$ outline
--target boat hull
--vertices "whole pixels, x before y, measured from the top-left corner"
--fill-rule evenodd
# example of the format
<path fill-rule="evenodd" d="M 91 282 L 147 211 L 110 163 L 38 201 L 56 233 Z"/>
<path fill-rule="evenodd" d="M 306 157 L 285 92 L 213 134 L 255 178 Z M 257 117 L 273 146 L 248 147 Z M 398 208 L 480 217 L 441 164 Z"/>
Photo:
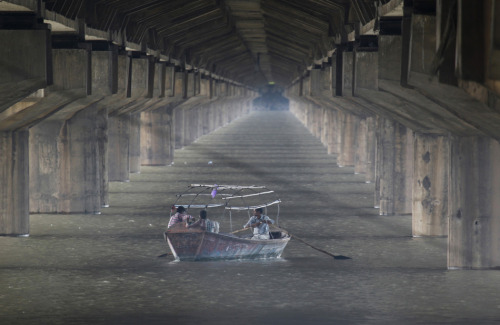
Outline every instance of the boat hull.
<path fill-rule="evenodd" d="M 182 261 L 224 260 L 239 259 L 249 259 L 276 258 L 280 257 L 290 238 L 289 235 L 279 239 L 261 240 L 255 240 L 237 237 L 229 234 L 200 231 L 166 231 L 165 238 L 175 258 Z"/>

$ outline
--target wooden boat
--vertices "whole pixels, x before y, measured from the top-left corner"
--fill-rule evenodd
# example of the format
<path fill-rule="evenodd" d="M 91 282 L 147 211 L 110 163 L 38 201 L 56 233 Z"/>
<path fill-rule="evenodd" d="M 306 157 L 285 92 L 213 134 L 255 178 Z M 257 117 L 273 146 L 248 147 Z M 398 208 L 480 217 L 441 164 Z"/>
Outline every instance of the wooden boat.
<path fill-rule="evenodd" d="M 276 258 L 280 257 L 285 247 L 290 239 L 290 237 L 282 232 L 279 234 L 280 238 L 264 240 L 255 240 L 247 238 L 241 238 L 228 233 L 216 233 L 204 231 L 200 229 L 196 229 L 186 228 L 184 223 L 179 223 L 165 232 L 166 240 L 175 258 L 182 261 L 195 261 L 225 259 L 247 259 L 270 258 Z"/>
<path fill-rule="evenodd" d="M 164 233 L 165 239 L 177 261 L 188 261 L 244 259 L 279 258 L 290 239 L 289 235 L 283 231 L 270 232 L 270 239 L 252 239 L 248 236 L 242 237 L 235 235 L 240 231 L 221 233 L 206 231 L 199 228 L 186 228 L 185 222 L 175 224 Z M 251 197 L 273 193 L 273 191 L 259 191 L 265 187 L 247 186 L 219 185 L 221 186 L 192 184 L 189 189 L 204 188 L 210 192 L 213 200 L 217 195 L 221 196 L 222 203 L 196 204 L 192 201 L 184 204 L 176 203 L 176 206 L 183 206 L 188 209 L 192 208 L 203 209 L 222 207 L 226 211 L 243 210 L 252 211 L 256 208 L 263 208 L 280 203 L 280 199 L 265 203 L 239 206 L 228 203 L 233 199 L 247 199 Z M 250 194 L 242 194 L 246 190 L 258 191 Z M 199 191 L 193 195 L 197 198 L 203 194 Z M 183 194 L 178 197 L 185 197 L 193 194 Z M 213 195 L 215 187 L 218 194 Z M 231 212 L 229 218 L 231 221 Z"/>

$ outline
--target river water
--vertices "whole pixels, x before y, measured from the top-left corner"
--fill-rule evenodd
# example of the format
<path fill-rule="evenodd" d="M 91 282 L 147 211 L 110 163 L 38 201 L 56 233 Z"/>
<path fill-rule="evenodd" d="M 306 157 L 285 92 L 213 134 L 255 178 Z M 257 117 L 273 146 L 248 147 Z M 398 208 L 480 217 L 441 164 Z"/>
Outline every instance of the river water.
<path fill-rule="evenodd" d="M 446 268 L 447 238 L 411 238 L 411 215 L 379 216 L 373 205 L 374 184 L 366 184 L 362 175 L 356 175 L 351 167 L 337 167 L 335 158 L 288 112 L 257 112 L 199 139 L 196 143 L 176 151 L 174 165 L 162 167 L 142 167 L 140 174 L 132 174 L 130 182 L 110 183 L 110 207 L 103 210 L 101 215 L 31 215 L 29 238 L 0 237 L 0 324 L 337 324 L 496 324 L 500 322 L 500 271 L 451 271 Z M 332 253 L 352 257 L 347 260 L 338 260 L 292 239 L 280 259 L 251 261 L 197 262 L 174 262 L 161 235 L 168 223 L 169 207 L 190 183 L 264 185 L 278 193 L 281 200 L 279 220 L 281 226 L 314 246 Z M 246 222 L 246 215 L 231 217 L 236 228 Z M 225 216 L 208 215 L 214 219 L 224 221 Z"/>

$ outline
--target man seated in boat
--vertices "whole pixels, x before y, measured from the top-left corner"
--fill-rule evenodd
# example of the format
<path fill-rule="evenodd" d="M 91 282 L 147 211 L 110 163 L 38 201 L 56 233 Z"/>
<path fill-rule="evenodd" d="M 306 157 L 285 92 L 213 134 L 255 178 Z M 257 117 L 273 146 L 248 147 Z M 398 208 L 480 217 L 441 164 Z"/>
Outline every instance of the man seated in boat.
<path fill-rule="evenodd" d="M 179 206 L 176 210 L 177 212 L 171 217 L 169 222 L 168 224 L 168 228 L 170 228 L 175 225 L 175 224 L 184 222 L 189 223 L 193 218 L 192 216 L 187 214 L 185 209 L 183 206 Z"/>
<path fill-rule="evenodd" d="M 200 219 L 191 224 L 186 223 L 186 228 L 193 228 L 198 227 L 202 229 L 203 230 L 207 230 L 207 211 L 205 210 L 201 210 L 199 214 Z"/>
<path fill-rule="evenodd" d="M 269 232 L 269 224 L 274 224 L 274 220 L 263 214 L 263 208 L 257 208 L 253 210 L 253 216 L 249 220 L 242 228 L 249 228 L 249 227 L 253 228 L 253 235 L 252 239 L 270 239 Z"/>
<path fill-rule="evenodd" d="M 201 210 L 199 215 L 200 219 L 195 222 L 191 224 L 186 223 L 186 228 L 198 228 L 198 227 L 205 231 L 218 233 L 219 231 L 219 223 L 207 219 L 207 211 L 205 210 Z"/>

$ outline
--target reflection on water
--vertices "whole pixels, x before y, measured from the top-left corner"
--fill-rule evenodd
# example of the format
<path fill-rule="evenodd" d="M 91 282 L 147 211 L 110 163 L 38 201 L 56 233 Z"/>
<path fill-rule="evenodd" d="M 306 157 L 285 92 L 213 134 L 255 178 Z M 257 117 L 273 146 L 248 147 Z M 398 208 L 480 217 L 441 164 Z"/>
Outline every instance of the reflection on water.
<path fill-rule="evenodd" d="M 446 238 L 411 238 L 411 216 L 379 216 L 373 205 L 373 186 L 347 168 L 338 168 L 317 142 L 287 113 L 254 114 L 201 140 L 197 144 L 176 152 L 176 159 L 188 162 L 168 167 L 143 167 L 140 175 L 132 175 L 131 183 L 111 183 L 110 206 L 100 215 L 32 215 L 30 238 L 0 237 L 0 324 L 344 324 L 494 324 L 500 321 L 500 273 L 496 271 L 446 271 Z M 335 254 L 350 256 L 352 260 L 336 260 L 292 239 L 279 260 L 204 262 L 174 262 L 172 256 L 159 257 L 168 251 L 161 234 L 167 223 L 169 207 L 177 192 L 191 182 L 264 184 L 278 192 L 283 202 L 279 217 L 282 226 L 313 245 Z M 247 126 L 260 125 L 263 129 L 248 142 L 231 144 L 235 130 L 249 134 Z M 272 155 L 272 149 L 290 146 L 285 162 Z M 259 140 L 271 134 L 280 145 Z M 255 159 L 257 153 L 265 152 L 269 159 Z M 238 160 L 247 167 L 238 173 Z M 267 123 L 278 126 L 275 131 Z M 278 161 L 274 166 L 268 160 Z M 205 164 L 212 159 L 213 165 Z"/>

